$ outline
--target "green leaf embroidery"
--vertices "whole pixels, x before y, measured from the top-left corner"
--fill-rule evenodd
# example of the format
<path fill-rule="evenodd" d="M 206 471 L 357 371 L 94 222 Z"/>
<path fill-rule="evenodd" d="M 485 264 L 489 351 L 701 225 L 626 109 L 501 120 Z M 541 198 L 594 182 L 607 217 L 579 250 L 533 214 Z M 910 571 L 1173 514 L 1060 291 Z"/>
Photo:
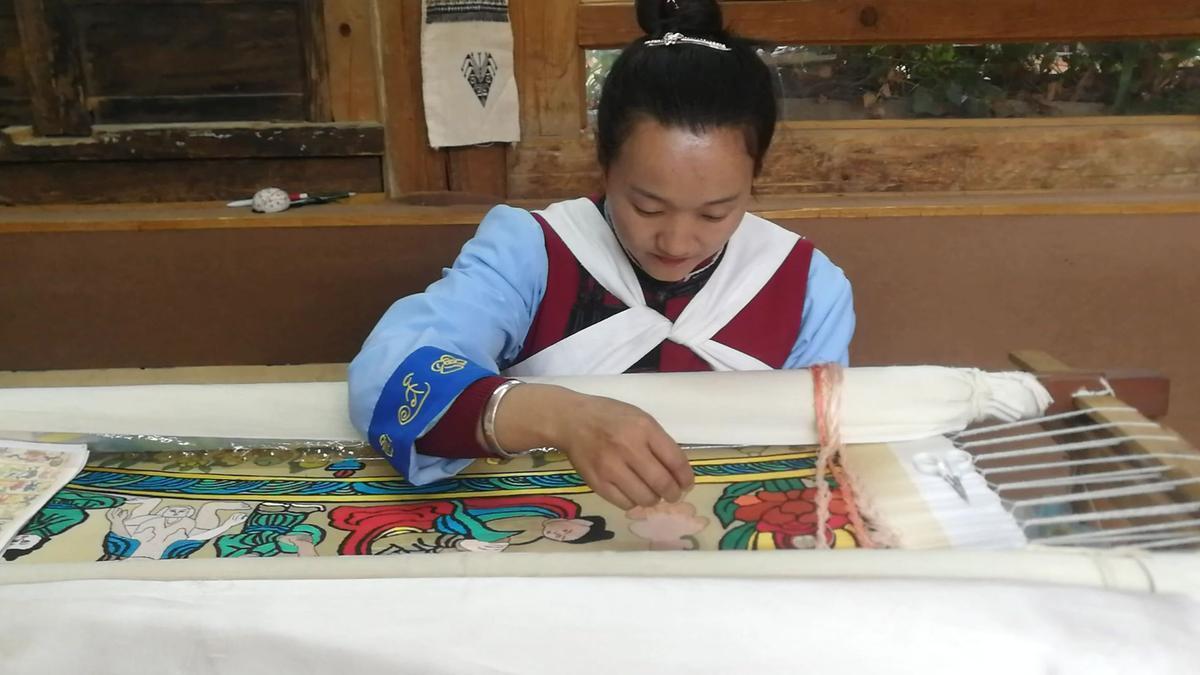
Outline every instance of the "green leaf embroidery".
<path fill-rule="evenodd" d="M 718 546 L 719 550 L 748 550 L 750 541 L 756 531 L 756 525 L 753 523 L 745 523 L 730 530 L 723 535 Z"/>

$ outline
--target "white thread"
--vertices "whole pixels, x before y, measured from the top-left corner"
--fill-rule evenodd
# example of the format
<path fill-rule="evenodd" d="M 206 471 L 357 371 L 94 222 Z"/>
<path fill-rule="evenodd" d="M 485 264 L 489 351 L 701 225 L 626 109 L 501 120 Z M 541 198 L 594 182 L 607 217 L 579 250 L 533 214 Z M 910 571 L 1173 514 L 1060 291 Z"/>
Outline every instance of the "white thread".
<path fill-rule="evenodd" d="M 968 429 L 953 435 L 951 438 L 955 439 L 1014 428 L 1036 425 L 1046 422 L 1068 419 L 1088 415 L 1095 412 L 1138 412 L 1136 408 L 1125 406 L 1107 406 L 1067 412 L 1048 416 Z"/>
<path fill-rule="evenodd" d="M 1055 454 L 1059 452 L 1071 452 L 1079 450 L 1113 447 L 1133 441 L 1178 441 L 1177 437 L 1169 436 L 1134 435 L 1125 437 L 1100 439 L 1061 444 L 1054 444 L 1019 450 L 990 452 L 975 456 L 975 462 L 1015 457 L 1030 456 L 1042 454 Z"/>
<path fill-rule="evenodd" d="M 1000 493 L 1005 491 L 1052 487 L 1063 487 L 1137 481 L 1149 477 L 1157 477 L 1164 472 L 1169 471 L 1171 467 L 1146 467 L 1142 468 L 1086 474 L 1056 478 L 1038 479 L 1001 484 L 989 483 L 993 488 L 995 492 Z"/>
<path fill-rule="evenodd" d="M 1038 471 L 1044 468 L 1064 468 L 1097 464 L 1125 464 L 1130 461 L 1146 461 L 1154 459 L 1179 459 L 1193 461 L 1200 461 L 1200 455 L 1187 455 L 1172 453 L 1134 453 L 1125 455 L 1112 455 L 1105 458 L 1079 459 L 1043 462 L 1043 464 L 1023 464 L 1019 466 L 998 466 L 994 468 L 975 468 L 986 477 L 993 473 L 1013 473 L 1025 471 Z"/>
<path fill-rule="evenodd" d="M 1134 427 L 1145 428 L 1162 428 L 1153 422 L 1108 422 L 1104 423 L 1083 426 L 1060 430 L 1051 430 L 1033 433 L 967 442 L 960 445 L 962 449 L 991 445 L 1058 436 L 1077 434 L 1110 429 Z"/>
<path fill-rule="evenodd" d="M 1060 543 L 1082 542 L 1094 540 L 1106 540 L 1110 538 L 1118 538 L 1123 535 L 1184 529 L 1200 525 L 1200 519 L 1191 519 L 1184 521 L 1157 523 L 1107 530 L 1051 536 L 1036 540 L 1040 544 L 1054 545 Z"/>
<path fill-rule="evenodd" d="M 1192 536 L 1157 542 L 1140 547 L 1146 549 L 1167 548 L 1189 545 L 1193 544 L 1200 543 L 1200 535 Z"/>
<path fill-rule="evenodd" d="M 1069 494 L 1014 501 L 1010 502 L 1014 509 L 1023 507 L 1062 504 L 1100 499 L 1169 492 L 1176 487 L 1187 485 L 1200 484 L 1200 478 L 1190 478 L 1167 481 L 1146 485 L 1095 490 Z"/>
<path fill-rule="evenodd" d="M 1085 387 L 1081 388 L 1072 395 L 1073 398 L 1107 396 L 1116 396 L 1116 393 L 1109 382 L 1104 376 L 1098 378 L 1103 387 L 1101 390 L 1090 390 Z"/>
<path fill-rule="evenodd" d="M 1056 516 L 1029 519 L 1023 522 L 1022 527 L 1026 529 L 1039 526 L 1100 521 L 1112 519 L 1129 519 L 1200 512 L 1200 502 L 1188 502 L 1188 503 L 1148 507 L 1139 507 Z"/>

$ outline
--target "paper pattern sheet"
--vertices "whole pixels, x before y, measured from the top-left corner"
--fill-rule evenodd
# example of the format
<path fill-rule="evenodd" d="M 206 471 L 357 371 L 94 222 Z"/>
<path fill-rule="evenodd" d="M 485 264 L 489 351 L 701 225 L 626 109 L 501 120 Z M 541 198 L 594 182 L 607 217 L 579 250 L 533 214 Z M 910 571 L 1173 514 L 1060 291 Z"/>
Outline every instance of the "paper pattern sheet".
<path fill-rule="evenodd" d="M 22 526 L 40 510 L 48 501 L 84 468 L 88 455 L 87 446 L 28 442 L 0 439 L 0 550 L 5 549 Z"/>

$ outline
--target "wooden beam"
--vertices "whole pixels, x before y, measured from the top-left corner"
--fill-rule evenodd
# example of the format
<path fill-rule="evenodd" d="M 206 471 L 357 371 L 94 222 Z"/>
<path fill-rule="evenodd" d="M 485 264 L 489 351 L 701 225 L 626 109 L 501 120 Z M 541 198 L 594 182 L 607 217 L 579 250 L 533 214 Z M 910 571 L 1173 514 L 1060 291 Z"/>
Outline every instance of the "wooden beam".
<path fill-rule="evenodd" d="M 34 133 L 47 136 L 87 135 L 90 131 L 91 117 L 86 108 L 79 52 L 70 16 L 63 0 L 15 0 L 14 8 L 30 87 Z"/>
<path fill-rule="evenodd" d="M 348 364 L 343 363 L 271 366 L 207 366 L 164 368 L 28 371 L 0 371 L 0 388 L 34 388 L 100 386 L 139 386 L 173 384 L 240 384 L 318 382 L 345 382 Z"/>
<path fill-rule="evenodd" d="M 1138 117 L 951 120 L 875 120 L 781 123 L 756 188 L 760 195 L 794 195 L 802 193 L 932 192 L 936 191 L 1097 190 L 1200 191 L 1200 116 L 1164 116 Z M 596 189 L 600 177 L 591 138 L 534 138 L 526 139 L 510 151 L 509 194 L 517 198 L 572 196 Z"/>
<path fill-rule="evenodd" d="M 380 157 L 347 157 L 224 159 L 188 159 L 145 161 L 40 162 L 23 164 L 0 163 L 0 186 L 8 199 L 17 204 L 74 204 L 89 203 L 227 200 L 249 197 L 263 187 L 274 186 L 290 190 L 320 193 L 346 191 L 365 193 L 382 191 L 382 170 Z"/>
<path fill-rule="evenodd" d="M 1046 413 L 1050 415 L 1074 411 L 1081 400 L 1074 395 L 1082 390 L 1093 391 L 1104 391 L 1106 382 L 1118 398 L 1147 418 L 1154 419 L 1165 417 L 1168 413 L 1170 393 L 1170 380 L 1164 376 L 1155 372 L 1130 370 L 1126 371 L 1110 371 L 1090 373 L 1073 371 L 1067 372 L 1038 372 L 1038 378 L 1055 400 Z"/>
<path fill-rule="evenodd" d="M 324 0 L 326 36 L 330 76 L 329 87 L 333 118 L 337 122 L 380 120 L 378 100 L 378 69 L 371 3 L 360 0 Z"/>
<path fill-rule="evenodd" d="M 1073 368 L 1049 354 L 1038 350 L 1019 350 L 1009 354 L 1009 360 L 1018 367 L 1034 374 L 1055 400 L 1045 414 L 1050 415 L 1075 411 L 1084 401 L 1095 397 L 1075 397 L 1079 391 L 1100 392 L 1108 388 L 1125 405 L 1135 408 L 1141 415 L 1151 419 L 1165 417 L 1168 411 L 1170 394 L 1170 380 L 1162 374 L 1147 370 L 1110 370 L 1102 372 L 1089 372 Z"/>
<path fill-rule="evenodd" d="M 1041 375 L 1046 374 L 1072 373 L 1075 369 L 1047 353 L 1039 350 L 1018 350 L 1009 354 L 1009 360 L 1015 365 L 1023 370 Z"/>
<path fill-rule="evenodd" d="M 777 44 L 860 44 L 961 42 L 1029 42 L 1065 40 L 1168 39 L 1200 35 L 1200 4 L 1192 0 L 1157 0 L 1138 4 L 1134 11 L 1126 0 L 990 0 L 986 2 L 964 2 L 960 0 L 865 0 L 857 3 L 844 0 L 766 0 L 723 3 L 724 17 L 736 32 Z M 577 43 L 584 48 L 609 48 L 622 46 L 641 36 L 630 1 L 582 5 L 578 17 Z"/>
<path fill-rule="evenodd" d="M 330 75 L 326 35 L 324 0 L 301 0 L 297 8 L 298 33 L 305 71 L 304 95 L 306 101 L 307 119 L 311 122 L 328 122 L 333 120 L 329 83 Z"/>
<path fill-rule="evenodd" d="M 422 13 L 421 0 L 372 0 L 375 22 L 378 27 L 377 46 L 381 87 L 381 114 L 385 125 L 387 145 L 385 167 L 388 195 L 395 197 L 414 192 L 443 191 L 448 189 L 446 155 L 429 147 L 421 83 L 420 40 Z"/>
<path fill-rule="evenodd" d="M 138 160 L 381 156 L 384 151 L 383 128 L 375 123 L 318 124 L 300 123 L 248 123 L 243 122 L 190 125 L 99 125 L 93 128 L 92 135 L 75 139 L 46 139 L 37 137 L 29 127 L 10 127 L 0 131 L 0 162 L 40 162 Z"/>

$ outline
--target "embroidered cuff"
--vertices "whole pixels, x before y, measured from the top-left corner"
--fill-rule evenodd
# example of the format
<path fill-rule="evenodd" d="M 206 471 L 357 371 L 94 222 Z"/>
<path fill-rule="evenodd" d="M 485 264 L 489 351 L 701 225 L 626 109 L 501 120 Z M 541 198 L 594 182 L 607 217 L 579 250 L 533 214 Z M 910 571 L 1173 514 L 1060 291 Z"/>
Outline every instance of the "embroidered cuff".
<path fill-rule="evenodd" d="M 416 439 L 438 420 L 460 393 L 474 382 L 496 374 L 456 354 L 434 347 L 422 347 L 410 354 L 394 372 L 384 387 L 376 404 L 369 428 L 369 442 L 385 456 L 400 473 L 411 480 L 410 472 Z"/>

